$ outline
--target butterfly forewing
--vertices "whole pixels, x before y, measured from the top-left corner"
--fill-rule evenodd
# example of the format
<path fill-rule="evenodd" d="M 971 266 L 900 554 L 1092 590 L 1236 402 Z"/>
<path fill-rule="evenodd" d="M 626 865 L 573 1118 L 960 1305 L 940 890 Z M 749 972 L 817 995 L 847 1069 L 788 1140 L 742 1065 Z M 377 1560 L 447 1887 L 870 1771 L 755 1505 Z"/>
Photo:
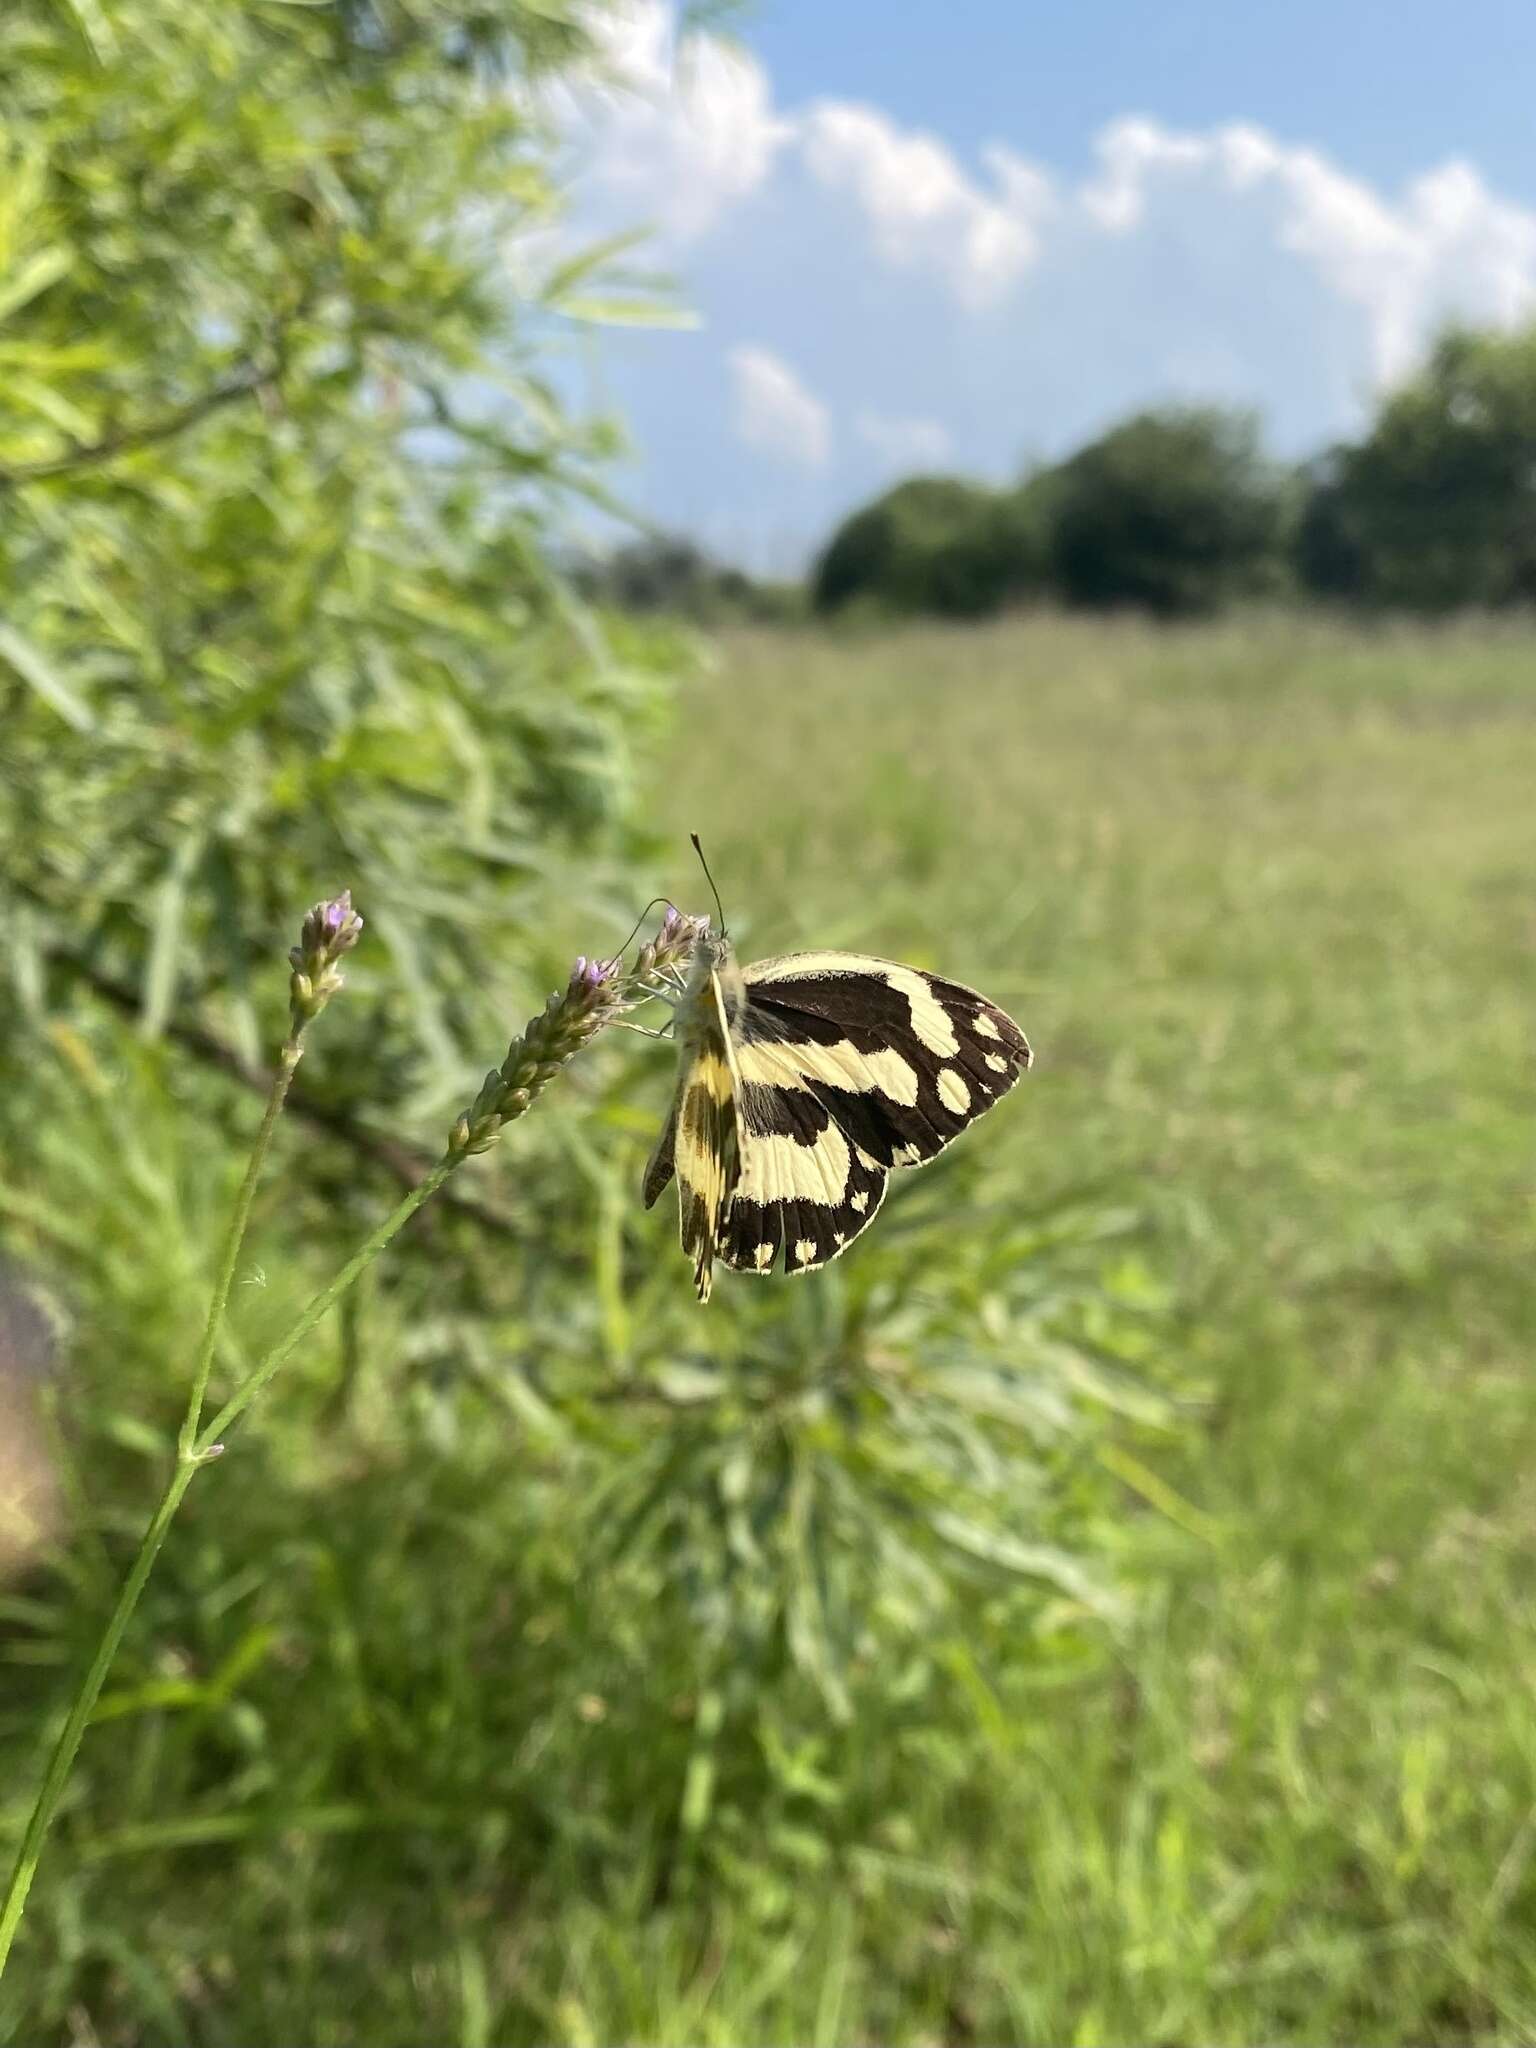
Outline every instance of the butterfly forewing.
<path fill-rule="evenodd" d="M 1008 1016 L 970 988 L 896 963 L 845 953 L 808 953 L 760 962 L 744 971 L 745 994 L 731 1031 L 741 1095 L 742 1176 L 718 1247 L 726 1263 L 745 1271 L 809 1271 L 835 1257 L 867 1225 L 881 1204 L 888 1169 L 927 1162 L 1014 1084 L 1031 1057 L 1023 1034 Z"/>
<path fill-rule="evenodd" d="M 812 1090 L 872 1158 L 884 1167 L 926 1163 L 1012 1086 L 1031 1059 L 1028 1043 L 1011 1017 L 964 985 L 894 963 L 850 954 L 800 954 L 763 962 L 746 971 L 747 1005 L 737 1052 L 744 1082 L 759 1078 Z"/>
<path fill-rule="evenodd" d="M 699 1298 L 708 1299 L 713 1256 L 743 1272 L 810 1271 L 836 1257 L 871 1221 L 882 1202 L 889 1170 L 929 1161 L 1014 1084 L 1032 1057 L 1024 1035 L 1006 1013 L 964 985 L 878 958 L 846 953 L 804 953 L 766 960 L 739 972 L 718 940 L 684 1010 L 679 1085 L 672 1112 L 645 1179 L 648 1206 L 676 1168 L 683 1246 L 693 1255 Z"/>

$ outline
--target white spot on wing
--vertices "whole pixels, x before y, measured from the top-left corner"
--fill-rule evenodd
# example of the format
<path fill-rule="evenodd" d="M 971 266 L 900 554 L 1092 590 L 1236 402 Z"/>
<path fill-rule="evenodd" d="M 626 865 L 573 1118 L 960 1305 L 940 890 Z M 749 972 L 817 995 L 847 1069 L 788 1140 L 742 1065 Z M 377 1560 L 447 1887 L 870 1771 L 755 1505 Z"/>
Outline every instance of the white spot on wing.
<path fill-rule="evenodd" d="M 989 1015 L 984 1011 L 978 1013 L 973 1020 L 973 1027 L 979 1036 L 1000 1041 L 1001 1035 Z"/>
<path fill-rule="evenodd" d="M 772 1242 L 764 1242 L 757 1246 L 754 1255 L 756 1267 L 760 1270 L 765 1270 L 772 1264 L 776 1248 Z"/>
<path fill-rule="evenodd" d="M 862 1190 L 851 1197 L 850 1206 L 857 1212 L 862 1213 L 868 1204 L 869 1196 L 867 1191 Z"/>
<path fill-rule="evenodd" d="M 804 1264 L 813 1259 L 816 1251 L 816 1245 L 814 1240 L 806 1238 L 797 1241 L 794 1247 L 794 1257 L 798 1263 Z"/>
<path fill-rule="evenodd" d="M 986 1054 L 986 1063 L 989 1069 L 999 1073 L 1006 1072 L 1008 1063 L 1005 1058 L 991 1054 Z"/>
<path fill-rule="evenodd" d="M 892 1162 L 895 1167 L 922 1164 L 924 1157 L 922 1149 L 915 1145 L 906 1145 L 895 1149 Z"/>
<path fill-rule="evenodd" d="M 970 1091 L 961 1075 L 953 1069 L 947 1067 L 941 1069 L 937 1076 L 937 1088 L 942 1103 L 955 1114 L 962 1115 L 968 1111 L 971 1102 Z"/>

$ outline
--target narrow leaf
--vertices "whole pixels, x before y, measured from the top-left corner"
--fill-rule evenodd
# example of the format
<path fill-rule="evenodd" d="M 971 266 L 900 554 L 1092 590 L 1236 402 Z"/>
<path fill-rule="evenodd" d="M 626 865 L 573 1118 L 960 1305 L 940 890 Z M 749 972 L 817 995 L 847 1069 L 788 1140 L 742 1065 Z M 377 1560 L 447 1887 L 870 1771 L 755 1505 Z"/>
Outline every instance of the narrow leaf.
<path fill-rule="evenodd" d="M 25 683 L 77 732 L 88 733 L 93 729 L 94 720 L 88 707 L 56 673 L 31 643 L 13 627 L 0 623 L 0 659 Z"/>
<path fill-rule="evenodd" d="M 187 880 L 203 851 L 202 833 L 191 833 L 181 842 L 161 882 L 141 1000 L 140 1033 L 152 1040 L 161 1035 L 172 1006 L 181 948 L 181 932 Z"/>
<path fill-rule="evenodd" d="M 991 1530 L 951 1511 L 943 1510 L 932 1516 L 930 1525 L 938 1536 L 974 1558 L 1026 1577 L 1041 1579 L 1056 1586 L 1097 1613 L 1112 1616 L 1118 1609 L 1113 1597 L 1069 1554 L 1052 1546 L 1027 1543 L 1003 1531 Z"/>
<path fill-rule="evenodd" d="M 68 271 L 72 261 L 67 249 L 54 245 L 34 252 L 0 288 L 0 321 L 4 319 L 44 291 Z"/>

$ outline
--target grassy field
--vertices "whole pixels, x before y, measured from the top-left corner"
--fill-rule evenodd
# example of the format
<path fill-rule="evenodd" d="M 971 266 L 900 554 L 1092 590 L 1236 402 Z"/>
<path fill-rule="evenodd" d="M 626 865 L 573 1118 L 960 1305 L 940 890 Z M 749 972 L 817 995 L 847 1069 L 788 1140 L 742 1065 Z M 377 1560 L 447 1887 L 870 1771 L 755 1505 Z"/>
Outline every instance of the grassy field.
<path fill-rule="evenodd" d="M 1012 1006 L 1039 1050 L 1024 1096 L 973 1142 L 1011 1149 L 1022 1190 L 1098 1179 L 1146 1209 L 1210 1403 L 1194 1448 L 1157 1475 L 1196 1511 L 1113 1683 L 1028 1710 L 974 1761 L 984 1800 L 914 1797 L 909 1834 L 914 1887 L 931 1893 L 926 1963 L 913 1924 L 860 1924 L 831 1901 L 816 2006 L 794 2009 L 826 2039 L 1098 2041 L 1536 2039 L 1536 1134 L 1531 1041 L 1536 971 L 1536 648 L 1528 631 L 1361 632 L 1278 618 L 1178 631 L 1043 620 L 972 631 L 736 638 L 694 696 L 657 805 L 674 828 L 703 831 L 747 955 L 793 943 L 860 945 L 947 967 Z M 734 1954 L 725 1977 L 743 1993 L 764 1963 Z M 898 1960 L 909 2003 L 895 2012 L 889 1985 Z"/>
<path fill-rule="evenodd" d="M 1178 630 L 1041 618 L 976 630 L 730 636 L 689 688 L 653 779 L 659 886 L 702 908 L 685 830 L 703 834 L 746 957 L 796 945 L 861 947 L 944 968 L 1004 1001 L 1036 1043 L 1038 1068 L 943 1168 L 899 1186 L 871 1238 L 829 1275 L 765 1288 L 728 1278 L 700 1323 L 668 1211 L 641 1214 L 633 1190 L 671 1067 L 664 1048 L 609 1042 L 477 1182 L 515 1214 L 537 1210 L 540 1161 L 569 1215 L 477 1265 L 445 1234 L 444 1285 L 485 1304 L 469 1373 L 419 1297 L 369 1288 L 188 1502 L 91 1734 L 0 2002 L 0 2038 L 77 2044 L 520 2043 L 1397 2043 L 1536 2040 L 1536 1137 L 1531 1036 L 1536 977 L 1536 634 L 1491 626 L 1371 632 L 1281 617 Z M 761 1771 L 749 1709 L 713 1788 L 698 1687 L 716 1555 L 743 1538 L 707 1463 L 766 1425 L 810 1458 L 867 1293 L 918 1270 L 928 1374 L 940 1381 L 982 1294 L 966 1210 L 902 1235 L 944 1185 L 995 1205 L 975 1234 L 1001 1245 L 1009 1208 L 1084 1196 L 1141 1218 L 1133 1251 L 1167 1303 L 1145 1371 L 1183 1404 L 1183 1428 L 1071 1439 L 1099 1531 L 1141 1596 L 1124 1631 L 1079 1657 L 998 1629 L 1037 1608 L 1001 1595 L 923 1652 L 941 1676 L 908 1712 L 911 1635 L 883 1616 L 876 1686 L 841 1730 L 805 1690 L 779 1723 L 796 1741 Z M 37 1079 L 37 1154 L 0 1172 L 19 1251 L 63 1249 L 75 1296 L 85 1465 L 63 1475 L 72 1536 L 58 1567 L 0 1597 L 0 1833 L 18 1836 L 42 1727 L 87 1649 L 139 1527 L 240 1155 L 196 1144 L 153 1059 L 99 1073 L 86 1020 Z M 286 1242 L 279 1173 L 264 1195 L 238 1343 L 281 1326 L 317 1280 Z M 737 1421 L 612 1406 L 628 1368 L 732 1372 Z M 616 1565 L 606 1544 L 646 1488 L 679 1518 L 658 1563 Z M 864 1421 L 843 1425 L 840 1474 L 865 1454 Z"/>

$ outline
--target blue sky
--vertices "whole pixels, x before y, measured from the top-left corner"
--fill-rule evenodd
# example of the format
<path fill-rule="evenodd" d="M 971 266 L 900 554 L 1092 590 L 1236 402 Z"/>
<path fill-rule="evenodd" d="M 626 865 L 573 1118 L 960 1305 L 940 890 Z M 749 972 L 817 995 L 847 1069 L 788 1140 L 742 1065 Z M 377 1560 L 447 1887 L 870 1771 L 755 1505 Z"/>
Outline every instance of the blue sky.
<path fill-rule="evenodd" d="M 731 17 L 733 38 L 679 37 L 673 0 L 620 0 L 603 75 L 567 107 L 578 231 L 648 223 L 651 259 L 674 275 L 701 322 L 693 332 L 608 333 L 577 355 L 579 396 L 624 412 L 636 446 L 618 486 L 649 517 L 758 568 L 793 568 L 849 506 L 913 469 L 952 469 L 1000 478 L 1060 453 L 1138 404 L 1204 397 L 1260 407 L 1277 453 L 1295 456 L 1357 429 L 1379 390 L 1410 372 L 1438 326 L 1451 316 L 1505 325 L 1536 315 L 1536 6 L 1295 0 L 1286 9 L 1211 0 L 1079 0 L 1050 6 L 990 0 L 901 8 L 871 0 L 770 0 Z"/>

